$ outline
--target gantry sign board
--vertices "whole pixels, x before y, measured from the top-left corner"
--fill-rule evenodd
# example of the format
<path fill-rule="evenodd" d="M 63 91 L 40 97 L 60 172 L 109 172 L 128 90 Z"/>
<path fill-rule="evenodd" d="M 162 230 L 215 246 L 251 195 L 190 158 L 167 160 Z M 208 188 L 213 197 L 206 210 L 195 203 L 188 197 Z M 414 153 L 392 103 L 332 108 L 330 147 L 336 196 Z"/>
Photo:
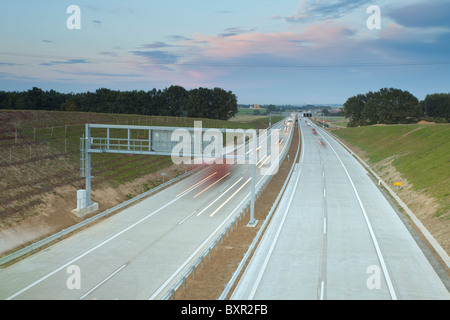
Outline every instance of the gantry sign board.
<path fill-rule="evenodd" d="M 242 145 L 245 149 L 244 138 L 244 134 L 250 145 L 246 148 L 251 148 L 251 144 L 253 137 L 257 134 L 255 130 L 214 129 L 197 126 L 190 128 L 167 127 L 130 126 L 114 125 L 87 124 L 85 137 L 87 151 L 91 153 L 110 153 L 160 155 L 173 156 L 177 152 L 184 156 L 197 157 L 201 157 L 205 155 L 205 151 L 213 157 L 237 158 L 237 155 L 226 154 L 236 149 L 223 149 L 223 144 L 225 140 L 230 141 L 229 137 L 234 138 L 235 146 Z"/>
<path fill-rule="evenodd" d="M 80 143 L 81 155 L 81 175 L 86 178 L 86 190 L 78 190 L 77 208 L 71 212 L 81 217 L 98 209 L 98 204 L 91 201 L 91 154 L 98 153 L 156 155 L 171 156 L 175 164 L 227 163 L 252 164 L 252 192 L 251 217 L 254 217 L 254 194 L 256 173 L 256 165 L 258 158 L 262 155 L 278 160 L 278 151 L 279 130 L 262 130 L 258 136 L 256 130 L 202 128 L 201 122 L 196 122 L 192 128 L 115 125 L 93 124 L 86 124 L 85 133 Z M 275 160 L 268 162 L 272 171 Z M 251 219 L 252 224 L 255 219 Z"/>

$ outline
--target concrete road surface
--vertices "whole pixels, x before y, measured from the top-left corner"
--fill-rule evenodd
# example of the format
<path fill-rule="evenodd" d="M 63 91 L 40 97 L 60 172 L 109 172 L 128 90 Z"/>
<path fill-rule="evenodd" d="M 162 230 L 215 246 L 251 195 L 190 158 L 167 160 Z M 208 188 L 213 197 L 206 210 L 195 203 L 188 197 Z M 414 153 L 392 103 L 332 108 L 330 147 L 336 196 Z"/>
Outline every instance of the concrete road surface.
<path fill-rule="evenodd" d="M 283 199 L 246 270 L 230 299 L 288 299 L 446 299 L 450 298 L 448 291 L 394 210 L 360 164 L 323 130 L 302 119 L 300 123 L 302 134 L 302 154 Z"/>
<path fill-rule="evenodd" d="M 202 253 L 230 222 L 250 198 L 251 176 L 251 164 L 236 165 L 211 165 L 156 194 L 124 210 L 119 213 L 69 237 L 50 247 L 0 271 L 0 299 L 158 299 Z M 268 177 L 258 174 L 256 179 L 258 184 Z M 282 129 L 280 133 L 280 137 L 287 138 L 289 134 Z"/>

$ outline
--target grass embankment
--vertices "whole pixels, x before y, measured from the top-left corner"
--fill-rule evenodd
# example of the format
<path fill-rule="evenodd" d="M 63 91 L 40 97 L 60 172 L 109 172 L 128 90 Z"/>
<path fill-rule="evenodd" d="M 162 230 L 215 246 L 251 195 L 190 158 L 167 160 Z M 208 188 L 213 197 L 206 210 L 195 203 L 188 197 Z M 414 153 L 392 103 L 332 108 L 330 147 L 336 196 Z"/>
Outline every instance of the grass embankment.
<path fill-rule="evenodd" d="M 0 206 L 0 229 L 9 227 L 32 216 L 37 216 L 43 212 L 51 216 L 48 210 L 59 210 L 61 216 L 71 215 L 70 210 L 76 208 L 76 189 L 84 189 L 84 179 L 80 177 L 80 141 L 86 123 L 92 123 L 151 126 L 194 127 L 194 121 L 202 121 L 203 128 L 225 128 L 258 129 L 267 128 L 269 121 L 269 117 L 259 117 L 243 122 L 157 116 L 102 114 L 73 112 L 29 111 L 2 111 L 0 113 Z M 121 192 L 113 196 L 109 205 L 126 200 L 159 185 L 162 181 L 161 171 L 168 173 L 166 180 L 183 173 L 186 168 L 173 167 L 171 157 L 161 156 L 94 154 L 92 158 L 92 175 L 95 177 L 92 182 L 93 197 L 95 201 L 96 191 L 107 188 L 111 188 Z M 142 138 L 148 131 L 134 132 Z M 48 198 L 49 194 L 53 199 L 53 205 Z M 100 209 L 105 209 L 104 202 Z"/>
<path fill-rule="evenodd" d="M 438 125 L 418 125 L 411 125 L 370 126 L 355 128 L 349 128 L 333 131 L 341 138 L 363 151 L 373 167 L 382 164 L 377 170 L 383 171 L 383 166 L 387 166 L 390 161 L 397 171 L 411 185 L 411 189 L 436 199 L 437 208 L 433 214 L 443 220 L 450 220 L 450 137 L 450 125 L 446 124 Z"/>

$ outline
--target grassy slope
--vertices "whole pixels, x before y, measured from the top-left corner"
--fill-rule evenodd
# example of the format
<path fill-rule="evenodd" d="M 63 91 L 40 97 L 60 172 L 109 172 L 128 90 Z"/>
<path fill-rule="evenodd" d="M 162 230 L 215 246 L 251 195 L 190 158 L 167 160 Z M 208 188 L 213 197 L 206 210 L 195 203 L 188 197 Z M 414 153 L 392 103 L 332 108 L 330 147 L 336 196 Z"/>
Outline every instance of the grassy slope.
<path fill-rule="evenodd" d="M 413 189 L 429 194 L 437 199 L 440 207 L 436 215 L 446 219 L 450 219 L 450 189 L 449 185 L 450 161 L 450 125 L 445 124 L 441 125 L 404 125 L 382 126 L 371 126 L 356 128 L 348 128 L 335 131 L 337 135 L 366 152 L 367 156 L 372 164 L 379 162 L 389 157 L 395 157 L 393 164 L 397 170 L 413 185 Z"/>
<path fill-rule="evenodd" d="M 0 110 L 0 190 L 0 228 L 4 217 L 18 216 L 16 221 L 20 221 L 26 215 L 32 215 L 37 213 L 35 207 L 43 202 L 44 195 L 52 192 L 56 194 L 56 188 L 66 186 L 72 186 L 74 190 L 84 187 L 84 180 L 79 176 L 80 160 L 80 139 L 84 131 L 84 123 L 101 123 L 158 126 L 192 127 L 195 121 L 203 120 L 202 127 L 223 128 L 266 128 L 270 119 L 258 117 L 250 121 L 240 122 L 234 122 L 204 119 L 103 114 L 72 112 L 26 111 L 8 111 Z M 166 168 L 172 165 L 171 157 L 134 155 L 93 155 L 92 162 L 92 168 L 95 178 L 93 182 L 93 190 L 110 186 L 117 187 L 143 176 Z M 142 186 L 142 192 L 159 184 L 162 181 L 149 181 Z M 73 202 L 73 197 L 60 200 Z"/>

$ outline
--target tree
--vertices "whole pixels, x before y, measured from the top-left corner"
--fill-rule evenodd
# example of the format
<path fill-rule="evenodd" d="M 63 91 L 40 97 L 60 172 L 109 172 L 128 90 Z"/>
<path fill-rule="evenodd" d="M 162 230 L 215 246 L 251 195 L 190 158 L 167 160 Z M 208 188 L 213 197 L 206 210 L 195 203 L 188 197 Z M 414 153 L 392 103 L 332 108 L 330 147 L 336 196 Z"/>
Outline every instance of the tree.
<path fill-rule="evenodd" d="M 214 88 L 212 92 L 212 103 L 211 108 L 216 109 L 216 114 L 215 119 L 223 120 L 227 120 L 235 116 L 238 111 L 238 107 L 237 100 L 236 96 L 230 91 L 226 91 L 220 88 Z"/>
<path fill-rule="evenodd" d="M 417 98 L 407 91 L 403 91 L 398 89 L 389 88 L 384 88 L 376 92 L 370 92 L 364 95 L 359 95 L 349 98 L 344 105 L 343 112 L 344 116 L 350 119 L 349 126 L 370 125 L 379 123 L 388 124 L 407 123 L 416 121 L 421 115 L 421 107 Z"/>
<path fill-rule="evenodd" d="M 8 109 L 8 93 L 4 91 L 0 91 L 0 109 Z"/>
<path fill-rule="evenodd" d="M 362 125 L 363 123 L 363 112 L 366 101 L 366 97 L 361 94 L 356 95 L 350 98 L 344 103 L 343 107 L 342 112 L 346 118 L 350 119 L 348 126 L 352 127 Z"/>
<path fill-rule="evenodd" d="M 450 117 L 450 94 L 439 93 L 441 94 L 433 94 L 427 95 L 424 101 L 422 101 L 423 113 L 424 117 L 439 118 L 443 118 L 449 121 Z"/>
<path fill-rule="evenodd" d="M 162 91 L 162 97 L 164 100 L 164 107 L 161 111 L 162 116 L 163 115 L 176 116 L 180 116 L 185 115 L 187 111 L 185 106 L 187 101 L 188 95 L 188 91 L 180 86 L 172 86 Z"/>
<path fill-rule="evenodd" d="M 211 109 L 212 99 L 211 95 L 211 91 L 205 88 L 199 87 L 201 88 L 190 90 L 188 99 L 187 100 L 187 113 L 188 117 L 209 118 L 214 118 Z"/>
<path fill-rule="evenodd" d="M 27 91 L 25 95 L 25 109 L 32 110 L 45 110 L 46 102 L 45 92 L 41 89 L 36 87 L 31 88 L 33 89 Z"/>
<path fill-rule="evenodd" d="M 386 124 L 407 123 L 416 120 L 421 114 L 419 100 L 409 92 L 391 88 L 389 89 L 385 88 L 374 94 L 372 98 L 378 102 L 378 122 Z"/>
<path fill-rule="evenodd" d="M 24 92 L 10 92 L 0 91 L 0 109 L 19 109 L 52 110 L 109 113 L 178 116 L 185 116 L 209 118 L 226 120 L 234 116 L 237 112 L 237 98 L 232 92 L 217 88 L 212 89 L 200 88 L 189 91 L 180 86 L 172 86 L 162 91 L 154 89 L 150 91 L 116 91 L 105 88 L 98 89 L 94 92 L 63 94 L 53 90 L 44 91 L 36 87 Z"/>

